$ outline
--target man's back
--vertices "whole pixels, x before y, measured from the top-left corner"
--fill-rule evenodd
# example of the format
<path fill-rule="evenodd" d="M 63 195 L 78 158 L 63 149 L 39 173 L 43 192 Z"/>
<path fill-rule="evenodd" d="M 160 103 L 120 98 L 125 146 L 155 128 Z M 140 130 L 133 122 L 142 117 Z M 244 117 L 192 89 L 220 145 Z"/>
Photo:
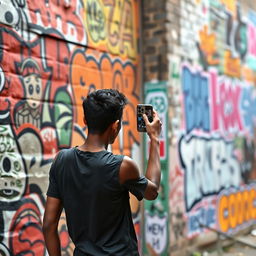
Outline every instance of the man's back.
<path fill-rule="evenodd" d="M 145 113 L 143 117 L 150 140 L 149 155 L 145 176 L 142 176 L 137 164 L 129 157 L 116 156 L 106 150 L 109 144 L 113 144 L 121 129 L 122 123 L 123 110 L 128 101 L 124 95 L 117 90 L 109 89 L 103 89 L 92 92 L 83 100 L 84 122 L 88 131 L 88 135 L 82 145 L 77 148 L 61 151 L 57 158 L 52 165 L 50 173 L 50 182 L 47 197 L 43 225 L 43 230 L 46 246 L 50 256 L 61 256 L 61 249 L 59 236 L 57 231 L 58 223 L 63 206 L 66 212 L 69 233 L 77 248 L 73 254 L 77 256 L 91 255 L 95 256 L 108 255 L 124 256 L 133 255 L 138 255 L 137 241 L 132 221 L 129 200 L 129 191 L 139 200 L 145 199 L 153 200 L 157 197 L 161 178 L 160 160 L 159 139 L 162 125 L 157 113 L 153 109 L 153 121 L 150 123 Z"/>
<path fill-rule="evenodd" d="M 72 148 L 60 152 L 51 169 L 50 178 L 51 183 L 48 190 L 47 195 L 61 199 L 66 213 L 68 229 L 71 237 L 76 247 L 74 255 L 138 255 L 136 237 L 133 226 L 129 202 L 129 195 L 125 185 L 120 185 L 119 180 L 119 169 L 123 159 L 122 155 L 114 155 L 109 151 L 89 152 L 83 151 L 76 148 Z"/>

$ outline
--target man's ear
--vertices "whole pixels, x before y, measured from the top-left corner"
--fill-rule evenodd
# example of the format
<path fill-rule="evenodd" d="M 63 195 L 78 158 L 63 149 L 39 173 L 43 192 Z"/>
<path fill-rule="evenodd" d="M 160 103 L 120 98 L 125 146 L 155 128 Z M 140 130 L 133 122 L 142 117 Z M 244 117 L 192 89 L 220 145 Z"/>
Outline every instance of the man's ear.
<path fill-rule="evenodd" d="M 112 129 L 116 131 L 119 131 L 120 124 L 120 120 L 116 120 L 112 125 Z"/>

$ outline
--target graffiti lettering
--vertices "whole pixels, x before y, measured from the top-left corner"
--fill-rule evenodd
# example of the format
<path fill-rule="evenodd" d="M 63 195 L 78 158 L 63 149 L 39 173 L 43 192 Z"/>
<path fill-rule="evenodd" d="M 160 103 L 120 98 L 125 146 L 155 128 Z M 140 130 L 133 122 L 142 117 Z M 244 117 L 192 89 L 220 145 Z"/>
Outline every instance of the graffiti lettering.
<path fill-rule="evenodd" d="M 106 38 L 105 23 L 104 7 L 101 1 L 102 0 L 88 0 L 86 1 L 87 9 L 87 19 L 88 29 L 92 39 L 95 43 L 100 42 L 98 41 L 103 40 Z"/>
<path fill-rule="evenodd" d="M 224 134 L 230 133 L 230 131 L 244 131 L 246 130 L 252 132 L 255 120 L 255 116 L 253 110 L 256 104 L 255 93 L 253 87 L 242 83 L 238 80 L 233 81 L 225 76 L 219 77 L 213 69 L 209 72 L 194 72 L 188 66 L 184 65 L 182 71 L 182 85 L 184 102 L 184 106 L 186 126 L 186 132 L 189 133 L 193 130 L 199 129 L 205 132 L 218 131 Z"/>
<path fill-rule="evenodd" d="M 108 8 L 107 15 L 109 21 L 108 24 L 108 35 L 109 37 L 108 42 L 108 46 L 111 52 L 112 53 L 116 54 L 120 52 L 121 54 L 125 54 L 129 57 L 134 59 L 136 55 L 137 51 L 136 38 L 134 29 L 136 25 L 136 17 L 135 10 L 134 1 L 128 0 L 121 1 L 115 0 L 103 0 L 106 8 L 107 10 Z"/>
<path fill-rule="evenodd" d="M 213 130 L 229 131 L 230 128 L 236 128 L 238 131 L 243 129 L 239 108 L 239 101 L 241 92 L 241 88 L 240 84 L 232 84 L 230 80 L 223 78 L 218 81 L 216 72 L 210 72 L 211 80 L 212 104 L 212 120 L 213 122 L 212 126 Z"/>
<path fill-rule="evenodd" d="M 256 192 L 255 188 L 249 188 L 242 189 L 238 191 L 228 193 L 227 191 L 219 196 L 218 203 L 218 219 L 220 230 L 224 232 L 227 232 L 234 229 L 243 224 L 250 224 L 255 221 L 256 215 Z"/>
<path fill-rule="evenodd" d="M 0 136 L 0 153 L 9 152 L 14 152 L 15 146 L 13 138 L 9 135 L 9 134 L 5 136 L 2 133 Z M 2 125 L 0 128 L 0 130 L 1 128 L 3 132 L 5 129 Z"/>
<path fill-rule="evenodd" d="M 195 211 L 189 213 L 188 222 L 188 228 L 189 236 L 191 236 L 200 232 L 201 230 L 202 232 L 202 227 L 199 225 L 204 225 L 209 227 L 213 226 L 216 222 L 215 215 L 215 208 L 211 207 L 212 208 L 205 208 L 201 207 L 201 208 Z"/>
<path fill-rule="evenodd" d="M 148 214 L 146 214 L 146 243 L 148 243 L 157 254 L 161 254 L 165 249 L 167 245 L 167 217 L 160 218 L 159 216 L 155 215 L 156 216 L 151 216 Z"/>
<path fill-rule="evenodd" d="M 185 1 L 181 1 L 182 8 L 181 29 L 181 38 L 180 42 L 184 49 L 184 60 L 193 63 L 200 63 L 199 68 L 186 63 L 183 64 L 180 76 L 183 103 L 182 114 L 184 136 L 179 137 L 180 133 L 173 137 L 179 139 L 178 145 L 180 165 L 172 169 L 174 178 L 170 181 L 173 185 L 170 191 L 172 205 L 178 206 L 186 221 L 187 233 L 190 238 L 208 230 L 201 227 L 200 223 L 211 227 L 218 228 L 224 232 L 234 233 L 255 222 L 256 208 L 256 189 L 248 184 L 255 176 L 255 130 L 256 118 L 255 114 L 256 102 L 255 82 L 256 72 L 256 11 L 242 8 L 243 4 L 235 0 L 204 1 L 196 0 L 203 16 L 198 19 L 197 26 L 188 26 L 193 19 L 187 19 L 187 14 L 194 13 L 193 9 L 187 10 Z M 191 49 L 197 47 L 198 53 L 195 58 L 191 57 Z M 196 33 L 196 38 L 191 34 L 190 39 L 188 35 L 191 31 Z M 185 198 L 185 210 L 180 202 Z M 246 16 L 241 16 L 244 10 L 248 11 Z M 171 233 L 171 240 L 175 242 L 175 237 Z M 173 229 L 178 221 L 172 222 Z M 173 77 L 171 77 L 171 85 L 173 85 Z M 182 167 L 182 172 L 176 171 Z M 176 242 L 178 248 L 180 243 Z M 190 45 L 193 47 L 183 47 Z"/>
<path fill-rule="evenodd" d="M 209 114 L 210 114 L 208 98 L 209 98 L 208 85 L 208 81 L 207 77 L 203 74 L 197 73 L 193 73 L 188 67 L 184 66 L 182 70 L 182 84 L 184 100 L 185 109 L 186 127 L 187 133 L 194 129 L 201 129 L 205 131 L 210 131 L 210 118 Z"/>
<path fill-rule="evenodd" d="M 251 40 L 248 40 L 248 50 L 249 54 L 255 57 L 256 57 L 256 27 L 251 24 L 248 24 L 248 38 Z"/>
<path fill-rule="evenodd" d="M 78 51 L 74 54 L 72 66 L 72 84 L 79 86 L 74 92 L 75 100 L 77 105 L 81 105 L 83 99 L 92 88 L 98 89 L 103 88 L 115 88 L 125 93 L 129 100 L 129 104 L 125 108 L 123 116 L 123 128 L 121 132 L 122 136 L 119 136 L 113 145 L 112 151 L 116 153 L 121 151 L 125 154 L 131 155 L 132 143 L 139 143 L 139 135 L 136 131 L 136 106 L 138 103 L 137 89 L 135 81 L 136 81 L 136 75 L 134 67 L 130 62 L 123 63 L 118 59 L 111 60 L 108 55 L 102 55 L 98 60 L 91 55 L 80 51 Z M 76 122 L 81 126 L 83 126 L 83 110 L 78 108 Z M 86 70 L 91 72 L 92 75 L 88 76 Z"/>
<path fill-rule="evenodd" d="M 221 189 L 230 187 L 231 186 L 239 186 L 241 179 L 241 175 L 238 161 L 233 155 L 233 144 L 225 141 L 222 139 L 209 139 L 191 136 L 191 138 L 181 137 L 179 144 L 180 159 L 185 172 L 185 193 L 186 209 L 190 210 L 193 205 L 199 201 L 205 196 L 218 193 Z"/>

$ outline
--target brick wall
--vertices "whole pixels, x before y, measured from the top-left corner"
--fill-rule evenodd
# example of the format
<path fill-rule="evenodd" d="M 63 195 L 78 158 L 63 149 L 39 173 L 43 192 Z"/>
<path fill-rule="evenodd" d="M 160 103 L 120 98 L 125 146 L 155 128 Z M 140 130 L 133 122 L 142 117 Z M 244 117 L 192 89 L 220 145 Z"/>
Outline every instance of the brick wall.
<path fill-rule="evenodd" d="M 170 144 L 169 153 L 169 224 L 169 249 L 172 255 L 187 255 L 192 245 L 198 247 L 216 240 L 216 235 L 200 227 L 199 223 L 233 234 L 244 231 L 246 227 L 255 224 L 256 210 L 254 202 L 256 193 L 256 186 L 254 180 L 256 176 L 255 149 L 256 77 L 256 7 L 253 1 L 223 0 L 168 0 L 162 1 L 144 1 L 143 14 L 144 19 L 143 26 L 144 81 L 156 80 L 164 81 L 168 84 L 169 110 L 169 140 Z M 157 58 L 163 49 L 163 57 L 164 69 L 159 63 Z M 160 12 L 163 18 L 160 23 L 153 18 Z M 153 33 L 158 29 L 164 31 L 155 38 Z"/>
<path fill-rule="evenodd" d="M 87 133 L 83 120 L 82 100 L 94 89 L 112 88 L 117 89 L 124 93 L 129 100 L 129 104 L 124 111 L 123 126 L 120 135 L 110 149 L 115 153 L 128 155 L 140 164 L 140 135 L 136 129 L 136 106 L 139 102 L 140 96 L 140 72 L 138 72 L 138 33 L 140 24 L 139 1 L 69 0 L 55 1 L 33 0 L 15 1 L 0 0 L 0 224 L 0 254 L 5 256 L 27 254 L 41 256 L 47 255 L 42 232 L 42 217 L 44 212 L 46 192 L 48 186 L 50 166 L 57 152 L 64 148 L 68 148 L 83 144 Z M 59 225 L 62 255 L 73 255 L 74 245 L 70 242 L 65 222 L 65 215 L 63 211 Z M 131 203 L 136 233 L 140 241 L 140 206 L 137 200 L 133 197 Z"/>
<path fill-rule="evenodd" d="M 168 75 L 168 67 L 167 54 L 168 50 L 167 46 L 166 29 L 166 24 L 167 17 L 166 8 L 166 0 L 155 0 L 151 1 L 143 1 L 142 8 L 142 50 L 144 70 L 144 81 L 159 80 L 166 80 Z"/>

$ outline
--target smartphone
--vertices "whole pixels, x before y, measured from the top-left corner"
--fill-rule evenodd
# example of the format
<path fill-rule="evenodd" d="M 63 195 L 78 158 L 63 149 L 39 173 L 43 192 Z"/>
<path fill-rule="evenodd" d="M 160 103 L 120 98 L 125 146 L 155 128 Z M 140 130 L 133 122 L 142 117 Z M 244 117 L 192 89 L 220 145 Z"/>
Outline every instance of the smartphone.
<path fill-rule="evenodd" d="M 143 114 L 146 114 L 150 123 L 151 122 L 153 121 L 153 106 L 149 104 L 138 104 L 137 107 L 137 130 L 140 132 L 146 132 L 146 126 L 143 118 Z"/>

